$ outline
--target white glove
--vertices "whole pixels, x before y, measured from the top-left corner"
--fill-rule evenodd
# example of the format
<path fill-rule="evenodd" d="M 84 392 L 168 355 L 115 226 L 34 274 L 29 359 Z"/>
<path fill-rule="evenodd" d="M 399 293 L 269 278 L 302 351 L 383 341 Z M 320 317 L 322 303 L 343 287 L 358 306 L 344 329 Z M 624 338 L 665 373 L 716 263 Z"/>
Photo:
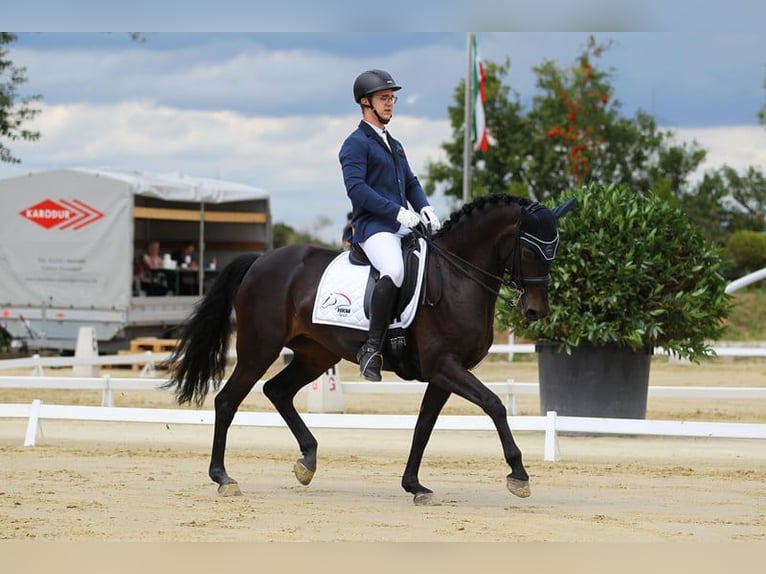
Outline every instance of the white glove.
<path fill-rule="evenodd" d="M 430 224 L 432 232 L 436 232 L 440 230 L 442 225 L 439 219 L 434 210 L 432 206 L 426 206 L 420 212 L 424 223 L 428 225 Z"/>
<path fill-rule="evenodd" d="M 401 206 L 396 218 L 398 222 L 406 227 L 411 229 L 416 227 L 420 223 L 420 219 L 416 213 Z"/>

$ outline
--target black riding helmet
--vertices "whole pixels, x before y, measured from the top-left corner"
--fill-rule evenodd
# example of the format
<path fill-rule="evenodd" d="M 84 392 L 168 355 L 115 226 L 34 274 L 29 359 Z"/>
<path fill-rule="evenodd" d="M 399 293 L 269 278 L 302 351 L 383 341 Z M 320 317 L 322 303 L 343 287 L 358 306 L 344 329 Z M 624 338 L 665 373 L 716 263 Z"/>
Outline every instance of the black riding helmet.
<path fill-rule="evenodd" d="M 364 97 L 366 97 L 375 92 L 388 89 L 396 91 L 401 89 L 401 86 L 397 85 L 390 74 L 384 70 L 373 69 L 364 72 L 357 77 L 354 83 L 353 88 L 354 98 L 357 104 Z"/>

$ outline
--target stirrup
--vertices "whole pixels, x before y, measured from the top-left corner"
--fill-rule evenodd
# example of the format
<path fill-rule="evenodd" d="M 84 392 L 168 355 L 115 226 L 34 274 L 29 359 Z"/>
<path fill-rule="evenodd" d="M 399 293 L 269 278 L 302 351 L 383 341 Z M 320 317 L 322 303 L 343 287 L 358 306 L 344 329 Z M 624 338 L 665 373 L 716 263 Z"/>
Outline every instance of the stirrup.
<path fill-rule="evenodd" d="M 382 379 L 380 371 L 382 367 L 382 355 L 373 347 L 365 345 L 357 352 L 357 357 L 360 367 L 360 375 L 369 381 L 380 382 Z"/>

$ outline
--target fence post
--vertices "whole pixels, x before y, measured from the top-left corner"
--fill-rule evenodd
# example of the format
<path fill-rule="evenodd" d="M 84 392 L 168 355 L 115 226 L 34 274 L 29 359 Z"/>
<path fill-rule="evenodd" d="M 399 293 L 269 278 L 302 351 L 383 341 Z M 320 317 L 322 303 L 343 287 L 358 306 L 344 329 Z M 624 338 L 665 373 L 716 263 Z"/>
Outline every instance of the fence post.
<path fill-rule="evenodd" d="M 112 393 L 110 382 L 112 377 L 108 374 L 103 377 L 104 388 L 102 394 L 102 398 L 101 407 L 114 407 Z"/>
<path fill-rule="evenodd" d="M 36 377 L 40 377 L 44 376 L 43 367 L 41 357 L 39 353 L 35 353 L 32 358 L 34 362 L 34 364 L 31 376 Z"/>
<path fill-rule="evenodd" d="M 505 382 L 508 384 L 508 388 L 506 396 L 506 411 L 508 415 L 514 416 L 518 413 L 517 406 L 517 402 L 515 394 L 514 394 L 511 386 L 514 382 L 514 379 L 510 378 Z"/>
<path fill-rule="evenodd" d="M 42 429 L 40 423 L 40 412 L 41 402 L 38 398 L 32 401 L 25 437 L 24 446 L 35 446 L 38 433 L 42 437 Z"/>
<path fill-rule="evenodd" d="M 556 411 L 548 411 L 546 419 L 545 432 L 544 455 L 544 461 L 556 462 L 556 461 L 560 460 L 560 454 L 556 426 L 556 419 L 557 415 Z"/>
<path fill-rule="evenodd" d="M 78 330 L 78 334 L 75 353 L 75 363 L 73 367 L 73 375 L 83 377 L 97 377 L 100 371 L 99 366 L 90 361 L 98 356 L 98 345 L 95 327 L 81 326 Z"/>
<path fill-rule="evenodd" d="M 153 359 L 152 351 L 148 350 L 144 353 L 147 357 L 147 361 L 140 373 L 140 377 L 155 377 L 156 373 L 155 367 Z"/>

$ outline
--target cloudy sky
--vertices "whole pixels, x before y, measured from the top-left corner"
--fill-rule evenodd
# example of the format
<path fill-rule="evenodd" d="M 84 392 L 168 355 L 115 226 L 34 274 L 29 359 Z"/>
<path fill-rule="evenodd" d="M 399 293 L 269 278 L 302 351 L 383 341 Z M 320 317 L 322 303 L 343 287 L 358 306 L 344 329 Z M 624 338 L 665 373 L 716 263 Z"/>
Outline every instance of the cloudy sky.
<path fill-rule="evenodd" d="M 427 161 L 441 159 L 440 144 L 452 135 L 446 112 L 466 67 L 466 32 L 404 33 L 293 32 L 261 33 L 144 33 L 145 42 L 133 42 L 126 33 L 20 33 L 9 54 L 14 63 L 27 67 L 25 92 L 43 95 L 42 111 L 34 126 L 43 136 L 34 144 L 12 143 L 12 151 L 23 160 L 21 165 L 0 164 L 0 178 L 56 167 L 77 166 L 163 172 L 180 171 L 190 175 L 222 178 L 261 187 L 272 196 L 273 219 L 337 242 L 349 207 L 336 154 L 344 138 L 354 129 L 361 116 L 350 94 L 354 77 L 372 67 L 387 69 L 403 87 L 390 129 L 404 144 L 416 173 L 423 173 Z M 742 169 L 753 164 L 766 172 L 766 127 L 757 125 L 757 111 L 766 101 L 766 32 L 657 32 L 597 32 L 597 40 L 614 42 L 602 61 L 614 70 L 613 82 L 625 116 L 643 108 L 682 140 L 696 139 L 708 152 L 707 170 L 726 164 Z M 589 31 L 577 32 L 478 32 L 481 57 L 495 61 L 511 60 L 510 85 L 527 104 L 535 93 L 533 67 L 546 58 L 569 66 L 588 40 Z M 446 216 L 454 206 L 435 197 L 437 211 Z M 328 227 L 318 228 L 321 218 L 330 218 Z"/>

